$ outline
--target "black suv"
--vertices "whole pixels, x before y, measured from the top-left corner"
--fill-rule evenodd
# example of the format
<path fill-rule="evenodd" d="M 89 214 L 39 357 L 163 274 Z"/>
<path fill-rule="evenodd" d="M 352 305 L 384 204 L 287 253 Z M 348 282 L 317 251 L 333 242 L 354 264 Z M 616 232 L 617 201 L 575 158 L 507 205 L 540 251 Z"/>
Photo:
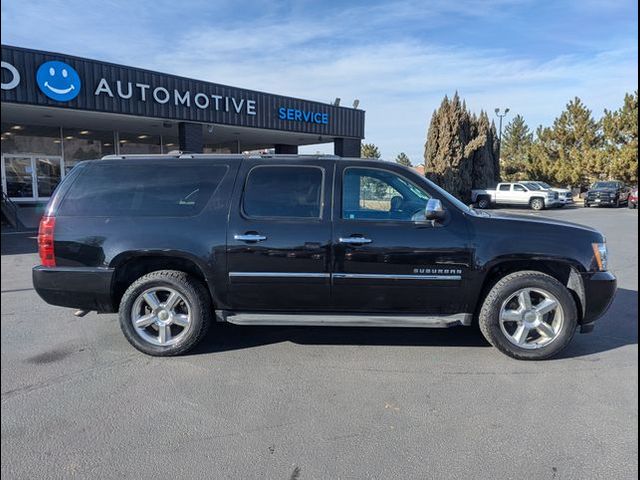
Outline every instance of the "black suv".
<path fill-rule="evenodd" d="M 587 192 L 584 202 L 584 207 L 599 206 L 609 206 L 618 207 L 623 204 L 627 204 L 631 189 L 623 183 L 619 181 L 598 181 L 593 184 Z"/>
<path fill-rule="evenodd" d="M 616 289 L 616 278 L 607 271 L 607 251 L 604 236 L 591 228 L 550 220 L 475 211 L 411 169 L 383 161 L 314 156 L 175 155 L 139 158 L 112 157 L 78 164 L 57 189 L 42 220 L 38 237 L 41 264 L 33 269 L 34 288 L 47 303 L 89 311 L 118 312 L 123 333 L 133 346 L 150 355 L 176 355 L 187 351 L 199 342 L 214 320 L 243 325 L 339 325 L 425 327 L 469 326 L 476 320 L 488 341 L 505 353 L 519 359 L 546 359 L 567 346 L 577 328 L 586 333 L 609 306 Z"/>

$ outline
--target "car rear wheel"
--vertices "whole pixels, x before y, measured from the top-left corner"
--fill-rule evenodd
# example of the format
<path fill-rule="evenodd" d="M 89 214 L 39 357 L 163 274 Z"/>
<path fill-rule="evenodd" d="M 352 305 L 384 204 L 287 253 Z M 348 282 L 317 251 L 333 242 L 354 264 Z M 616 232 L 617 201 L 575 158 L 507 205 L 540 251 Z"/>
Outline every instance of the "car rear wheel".
<path fill-rule="evenodd" d="M 121 300 L 119 312 L 120 326 L 126 338 L 136 349 L 153 356 L 170 356 L 182 354 L 193 348 L 204 337 L 211 322 L 211 309 L 209 293 L 201 282 L 184 272 L 169 270 L 162 270 L 149 273 L 135 281 L 126 291 Z"/>
<path fill-rule="evenodd" d="M 477 204 L 478 208 L 482 209 L 486 209 L 490 207 L 490 199 L 486 197 L 482 197 L 478 199 Z"/>
<path fill-rule="evenodd" d="M 537 198 L 535 198 L 530 201 L 530 208 L 537 211 L 543 210 L 545 205 L 543 199 Z"/>
<path fill-rule="evenodd" d="M 578 319 L 578 311 L 574 300 L 567 288 L 554 278 L 541 272 L 531 271 L 522 271 L 508 275 L 496 283 L 485 299 L 479 315 L 479 325 L 484 336 L 491 344 L 507 355 L 520 360 L 541 360 L 549 358 L 557 354 L 569 344 L 576 330 Z"/>

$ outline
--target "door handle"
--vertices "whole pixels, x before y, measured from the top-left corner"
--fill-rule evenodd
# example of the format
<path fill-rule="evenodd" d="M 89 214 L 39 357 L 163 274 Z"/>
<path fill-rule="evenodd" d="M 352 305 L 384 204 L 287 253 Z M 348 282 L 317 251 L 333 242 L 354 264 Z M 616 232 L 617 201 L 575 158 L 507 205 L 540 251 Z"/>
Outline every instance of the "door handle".
<path fill-rule="evenodd" d="M 256 234 L 235 234 L 234 237 L 235 240 L 247 242 L 258 242 L 263 241 L 267 239 L 267 237 L 262 235 Z"/>
<path fill-rule="evenodd" d="M 340 237 L 339 240 L 340 243 L 349 244 L 367 244 L 372 242 L 372 240 L 368 238 L 363 237 L 359 236 L 361 237 Z"/>

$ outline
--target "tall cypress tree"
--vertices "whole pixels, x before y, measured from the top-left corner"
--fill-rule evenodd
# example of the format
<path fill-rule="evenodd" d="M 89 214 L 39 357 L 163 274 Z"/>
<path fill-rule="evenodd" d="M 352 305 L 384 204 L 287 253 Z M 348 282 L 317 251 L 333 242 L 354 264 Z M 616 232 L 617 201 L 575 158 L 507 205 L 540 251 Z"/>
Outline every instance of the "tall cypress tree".
<path fill-rule="evenodd" d="M 471 189 L 494 186 L 499 177 L 499 167 L 497 157 L 497 142 L 494 128 L 483 111 L 479 117 L 470 114 L 456 92 L 451 101 L 445 96 L 439 108 L 433 114 L 429 128 L 425 148 L 425 174 L 457 197 L 467 201 L 471 200 Z"/>

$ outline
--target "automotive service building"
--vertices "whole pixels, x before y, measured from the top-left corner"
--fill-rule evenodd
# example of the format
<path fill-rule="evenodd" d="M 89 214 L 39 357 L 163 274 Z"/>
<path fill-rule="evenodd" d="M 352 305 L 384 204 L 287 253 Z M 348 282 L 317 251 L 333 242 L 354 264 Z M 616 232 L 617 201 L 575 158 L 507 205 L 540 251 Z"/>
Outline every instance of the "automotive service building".
<path fill-rule="evenodd" d="M 1 119 L 2 190 L 12 202 L 34 204 L 46 201 L 55 187 L 73 166 L 83 160 L 99 158 L 108 154 L 155 154 L 178 150 L 199 153 L 231 153 L 272 148 L 277 153 L 297 153 L 298 146 L 334 142 L 334 153 L 341 156 L 360 156 L 361 141 L 364 137 L 364 110 L 276 95 L 62 54 L 39 51 L 2 45 Z"/>

